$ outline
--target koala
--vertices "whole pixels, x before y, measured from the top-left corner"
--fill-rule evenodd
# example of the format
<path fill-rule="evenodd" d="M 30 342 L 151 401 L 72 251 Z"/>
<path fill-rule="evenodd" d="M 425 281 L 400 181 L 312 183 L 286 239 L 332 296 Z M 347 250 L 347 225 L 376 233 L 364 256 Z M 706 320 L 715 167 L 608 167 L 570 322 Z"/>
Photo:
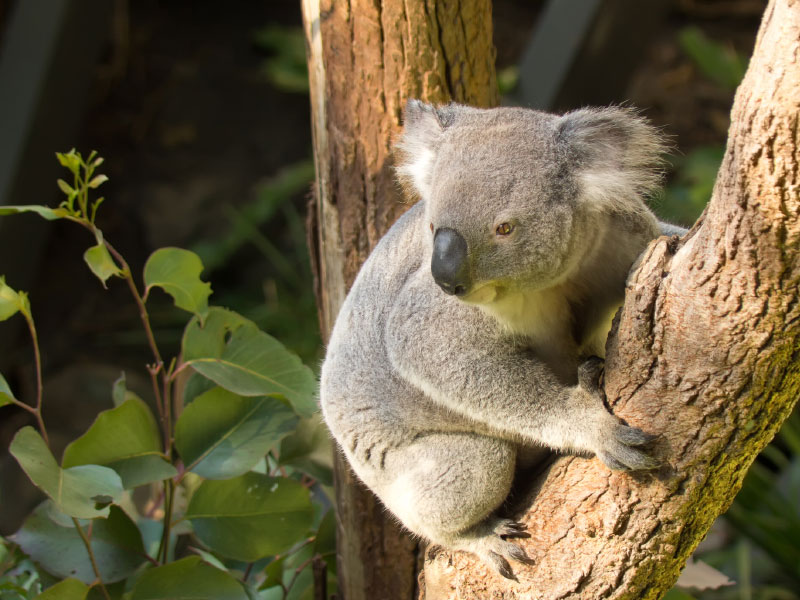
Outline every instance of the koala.
<path fill-rule="evenodd" d="M 411 532 L 445 548 L 472 552 L 505 577 L 514 578 L 508 559 L 529 563 L 526 553 L 508 538 L 525 537 L 521 524 L 495 515 L 509 493 L 516 467 L 526 448 L 544 447 L 555 451 L 594 455 L 613 470 L 647 470 L 658 465 L 647 449 L 654 436 L 625 424 L 607 410 L 599 379 L 603 355 L 610 322 L 623 299 L 627 273 L 647 244 L 661 233 L 659 223 L 642 200 L 659 183 L 658 163 L 663 144 L 655 129 L 632 110 L 618 107 L 579 110 L 559 116 L 522 108 L 479 109 L 454 104 L 438 107 L 411 100 L 404 111 L 404 130 L 397 144 L 399 180 L 421 198 L 388 231 L 362 267 L 337 317 L 322 368 L 320 401 L 325 421 L 356 474 Z"/>

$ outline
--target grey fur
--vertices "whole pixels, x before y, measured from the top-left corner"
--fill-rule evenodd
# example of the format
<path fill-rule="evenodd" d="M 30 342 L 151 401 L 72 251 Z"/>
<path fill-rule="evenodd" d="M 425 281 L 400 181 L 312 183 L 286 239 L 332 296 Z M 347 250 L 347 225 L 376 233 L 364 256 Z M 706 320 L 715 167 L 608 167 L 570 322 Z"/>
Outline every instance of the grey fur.
<path fill-rule="evenodd" d="M 519 450 L 533 446 L 596 455 L 612 469 L 636 470 L 656 467 L 656 462 L 643 448 L 653 437 L 623 424 L 606 410 L 598 383 L 602 365 L 597 359 L 581 365 L 588 356 L 602 355 L 611 318 L 622 301 L 627 272 L 649 241 L 658 236 L 660 225 L 641 199 L 659 183 L 658 163 L 662 145 L 657 132 L 633 111 L 623 108 L 585 109 L 559 116 L 518 108 L 484 110 L 455 105 L 437 108 L 411 100 L 405 111 L 405 130 L 399 141 L 399 178 L 422 198 L 386 234 L 362 268 L 337 318 L 322 369 L 321 405 L 327 423 L 354 470 L 410 531 L 447 548 L 474 552 L 504 576 L 512 576 L 507 559 L 527 561 L 523 551 L 505 538 L 522 533 L 518 525 L 493 514 L 509 493 Z M 433 243 L 431 228 L 457 231 L 467 243 L 470 286 L 462 298 L 446 294 L 434 283 L 430 268 Z M 500 222 L 515 225 L 511 234 L 501 238 L 494 234 Z"/>

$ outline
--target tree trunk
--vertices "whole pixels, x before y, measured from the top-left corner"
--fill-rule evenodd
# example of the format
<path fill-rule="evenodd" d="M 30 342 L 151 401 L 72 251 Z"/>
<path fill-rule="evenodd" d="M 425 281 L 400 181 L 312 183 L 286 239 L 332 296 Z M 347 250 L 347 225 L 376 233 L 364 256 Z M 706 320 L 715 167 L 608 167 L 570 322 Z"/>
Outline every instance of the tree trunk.
<path fill-rule="evenodd" d="M 317 176 L 309 230 L 309 240 L 317 278 L 317 295 L 323 335 L 327 337 L 346 293 L 364 260 L 383 234 L 406 208 L 391 168 L 391 139 L 399 130 L 403 107 L 409 96 L 440 104 L 452 100 L 478 106 L 490 106 L 497 103 L 490 0 L 302 0 L 308 52 L 313 132 Z M 358 482 L 341 454 L 335 457 L 338 526 L 337 539 L 340 595 L 348 600 L 408 600 L 416 596 L 417 543 L 399 528 L 375 497 Z"/>
<path fill-rule="evenodd" d="M 605 387 L 613 410 L 629 423 L 663 435 L 657 450 L 667 466 L 652 476 L 612 473 L 595 459 L 561 457 L 538 479 L 519 516 L 532 536 L 520 542 L 536 563 L 532 566 L 514 565 L 518 583 L 498 577 L 471 555 L 430 548 L 424 562 L 421 595 L 428 599 L 537 599 L 658 598 L 672 586 L 686 560 L 715 518 L 729 506 L 751 462 L 777 431 L 800 393 L 800 304 L 797 299 L 800 276 L 800 162 L 798 120 L 800 97 L 800 0 L 770 0 L 748 71 L 735 100 L 727 152 L 708 211 L 683 241 L 660 239 L 651 244 L 629 279 L 625 304 L 608 344 Z M 384 1 L 304 0 L 310 55 L 315 144 L 317 160 L 316 238 L 323 328 L 327 331 L 359 264 L 400 211 L 388 164 L 390 136 L 398 129 L 401 106 L 407 94 L 431 101 L 455 100 L 484 106 L 495 102 L 487 2 Z M 346 600 L 413 597 L 413 542 L 403 539 L 372 497 L 357 485 L 347 467 L 340 461 L 337 467 L 339 515 L 339 575 Z"/>
<path fill-rule="evenodd" d="M 659 599 L 674 583 L 687 558 L 715 520 L 730 505 L 752 461 L 774 435 L 800 395 L 800 305 L 797 298 L 800 275 L 800 159 L 798 125 L 800 102 L 800 1 L 772 0 L 766 10 L 748 72 L 734 103 L 726 155 L 707 212 L 682 241 L 663 238 L 652 243 L 630 277 L 618 326 L 609 339 L 606 369 L 606 393 L 615 412 L 631 424 L 663 435 L 658 451 L 667 466 L 653 476 L 612 473 L 596 460 L 561 458 L 538 482 L 520 517 L 533 537 L 521 542 L 536 565 L 516 569 L 520 583 L 502 580 L 469 555 L 429 552 L 425 564 L 426 600 L 457 599 Z"/>

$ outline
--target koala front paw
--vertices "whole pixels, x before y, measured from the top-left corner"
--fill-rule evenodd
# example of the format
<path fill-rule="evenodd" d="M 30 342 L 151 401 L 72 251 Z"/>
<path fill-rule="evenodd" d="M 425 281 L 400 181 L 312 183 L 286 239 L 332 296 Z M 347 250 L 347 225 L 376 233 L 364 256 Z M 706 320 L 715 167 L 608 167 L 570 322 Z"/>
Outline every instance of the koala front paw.
<path fill-rule="evenodd" d="M 648 446 L 658 437 L 636 428 L 617 422 L 610 429 L 609 433 L 601 442 L 596 452 L 597 456 L 612 470 L 628 471 L 651 470 L 660 466 L 660 462 L 650 454 Z"/>

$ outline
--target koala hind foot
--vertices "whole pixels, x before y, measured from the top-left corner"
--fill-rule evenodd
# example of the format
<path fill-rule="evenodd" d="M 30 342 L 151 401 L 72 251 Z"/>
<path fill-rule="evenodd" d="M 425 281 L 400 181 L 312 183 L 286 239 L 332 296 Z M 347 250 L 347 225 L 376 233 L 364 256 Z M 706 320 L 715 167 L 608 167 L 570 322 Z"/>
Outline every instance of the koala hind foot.
<path fill-rule="evenodd" d="M 452 548 L 471 552 L 477 555 L 488 565 L 504 577 L 513 580 L 517 579 L 508 561 L 509 559 L 530 565 L 535 563 L 521 547 L 507 540 L 506 538 L 525 538 L 530 537 L 522 524 L 509 519 L 494 517 L 489 517 L 484 521 L 462 533 L 458 540 L 451 544 Z"/>

